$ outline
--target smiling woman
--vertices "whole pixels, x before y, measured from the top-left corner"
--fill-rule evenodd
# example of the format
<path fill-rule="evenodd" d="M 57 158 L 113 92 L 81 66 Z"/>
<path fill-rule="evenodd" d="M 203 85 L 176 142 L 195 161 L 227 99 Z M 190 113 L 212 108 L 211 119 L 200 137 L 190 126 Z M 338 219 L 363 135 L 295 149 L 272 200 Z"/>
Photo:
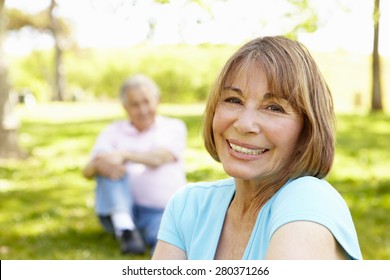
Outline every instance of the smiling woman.
<path fill-rule="evenodd" d="M 250 179 L 261 182 L 265 177 L 272 176 L 272 172 L 278 172 L 292 155 L 303 126 L 303 119 L 286 99 L 277 98 L 275 94 L 269 92 L 266 74 L 262 68 L 255 64 L 248 68 L 249 75 L 243 74 L 227 79 L 227 84 L 222 91 L 220 100 L 216 105 L 212 128 L 216 152 L 227 174 L 243 180 Z"/>
<path fill-rule="evenodd" d="M 165 211 L 158 238 L 160 238 L 153 259 L 362 259 L 354 224 L 347 205 L 338 192 L 323 179 L 328 173 L 333 162 L 334 152 L 334 114 L 331 94 L 316 64 L 307 50 L 302 44 L 283 37 L 265 37 L 252 40 L 237 51 L 227 62 L 221 72 L 210 95 L 205 109 L 203 134 L 206 148 L 212 157 L 221 163 L 226 173 L 233 178 L 208 183 L 196 183 L 183 189 L 176 194 Z"/>

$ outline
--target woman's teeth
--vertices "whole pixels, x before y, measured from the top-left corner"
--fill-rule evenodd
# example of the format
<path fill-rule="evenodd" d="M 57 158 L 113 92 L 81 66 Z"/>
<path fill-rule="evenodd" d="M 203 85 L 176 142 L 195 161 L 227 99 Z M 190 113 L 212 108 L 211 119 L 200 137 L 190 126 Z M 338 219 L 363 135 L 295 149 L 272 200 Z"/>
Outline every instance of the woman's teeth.
<path fill-rule="evenodd" d="M 230 147 L 235 151 L 243 154 L 250 155 L 259 155 L 263 153 L 267 149 L 251 149 L 240 146 L 230 143 L 229 142 Z"/>

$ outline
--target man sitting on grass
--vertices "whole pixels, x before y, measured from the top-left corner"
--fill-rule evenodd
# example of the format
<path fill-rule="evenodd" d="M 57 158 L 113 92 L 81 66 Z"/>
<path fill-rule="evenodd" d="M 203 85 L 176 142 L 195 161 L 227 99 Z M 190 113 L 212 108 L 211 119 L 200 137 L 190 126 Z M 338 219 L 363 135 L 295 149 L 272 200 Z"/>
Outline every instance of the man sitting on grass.
<path fill-rule="evenodd" d="M 121 253 L 128 253 L 141 254 L 145 252 L 147 244 L 153 248 L 157 241 L 157 234 L 163 211 L 172 194 L 186 182 L 183 155 L 187 138 L 187 130 L 185 124 L 181 120 L 160 116 L 156 113 L 159 100 L 159 90 L 155 83 L 145 75 L 135 75 L 123 83 L 120 93 L 122 102 L 129 119 L 112 122 L 99 136 L 92 151 L 90 160 L 83 171 L 85 178 L 96 178 L 96 212 L 103 227 L 108 231 L 114 233 L 120 242 Z"/>

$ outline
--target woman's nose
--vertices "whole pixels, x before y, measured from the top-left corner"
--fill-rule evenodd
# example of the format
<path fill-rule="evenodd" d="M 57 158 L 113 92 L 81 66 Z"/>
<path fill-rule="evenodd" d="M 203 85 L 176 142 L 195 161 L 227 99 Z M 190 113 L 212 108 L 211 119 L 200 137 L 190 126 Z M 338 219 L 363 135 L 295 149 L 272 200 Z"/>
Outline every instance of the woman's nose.
<path fill-rule="evenodd" d="M 236 121 L 234 122 L 234 126 L 239 132 L 244 134 L 249 133 L 259 133 L 261 129 L 260 128 L 260 122 L 259 115 L 256 109 L 246 108 L 244 109 L 238 113 Z"/>

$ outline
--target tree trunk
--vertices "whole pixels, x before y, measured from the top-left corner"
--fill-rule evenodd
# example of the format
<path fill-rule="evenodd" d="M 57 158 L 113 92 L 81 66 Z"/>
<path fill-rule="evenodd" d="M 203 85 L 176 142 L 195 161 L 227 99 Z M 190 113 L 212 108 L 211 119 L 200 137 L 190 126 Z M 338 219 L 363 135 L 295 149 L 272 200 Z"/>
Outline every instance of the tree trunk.
<path fill-rule="evenodd" d="M 372 65 L 372 87 L 371 112 L 383 111 L 382 97 L 381 78 L 380 60 L 379 49 L 379 32 L 380 4 L 380 0 L 375 0 L 373 17 L 374 23 L 374 42 L 373 46 Z"/>
<path fill-rule="evenodd" d="M 55 99 L 59 101 L 63 101 L 64 100 L 65 90 L 65 84 L 63 60 L 63 51 L 60 45 L 59 46 L 58 37 L 57 39 L 55 35 L 55 87 L 56 97 Z"/>
<path fill-rule="evenodd" d="M 24 156 L 18 144 L 18 135 L 19 121 L 13 110 L 15 105 L 17 102 L 17 97 L 10 95 L 10 88 L 8 78 L 8 71 L 6 59 L 2 48 L 5 36 L 6 28 L 5 30 L 4 11 L 4 6 L 5 0 L 0 0 L 0 158 L 18 158 Z"/>
<path fill-rule="evenodd" d="M 51 0 L 50 9 L 49 8 L 50 18 L 50 27 L 55 44 L 55 58 L 54 65 L 55 69 L 54 74 L 55 72 L 54 87 L 54 93 L 53 100 L 63 101 L 65 92 L 65 79 L 63 61 L 63 51 L 60 39 L 60 26 L 55 14 L 55 9 L 57 5 L 55 0 Z"/>

